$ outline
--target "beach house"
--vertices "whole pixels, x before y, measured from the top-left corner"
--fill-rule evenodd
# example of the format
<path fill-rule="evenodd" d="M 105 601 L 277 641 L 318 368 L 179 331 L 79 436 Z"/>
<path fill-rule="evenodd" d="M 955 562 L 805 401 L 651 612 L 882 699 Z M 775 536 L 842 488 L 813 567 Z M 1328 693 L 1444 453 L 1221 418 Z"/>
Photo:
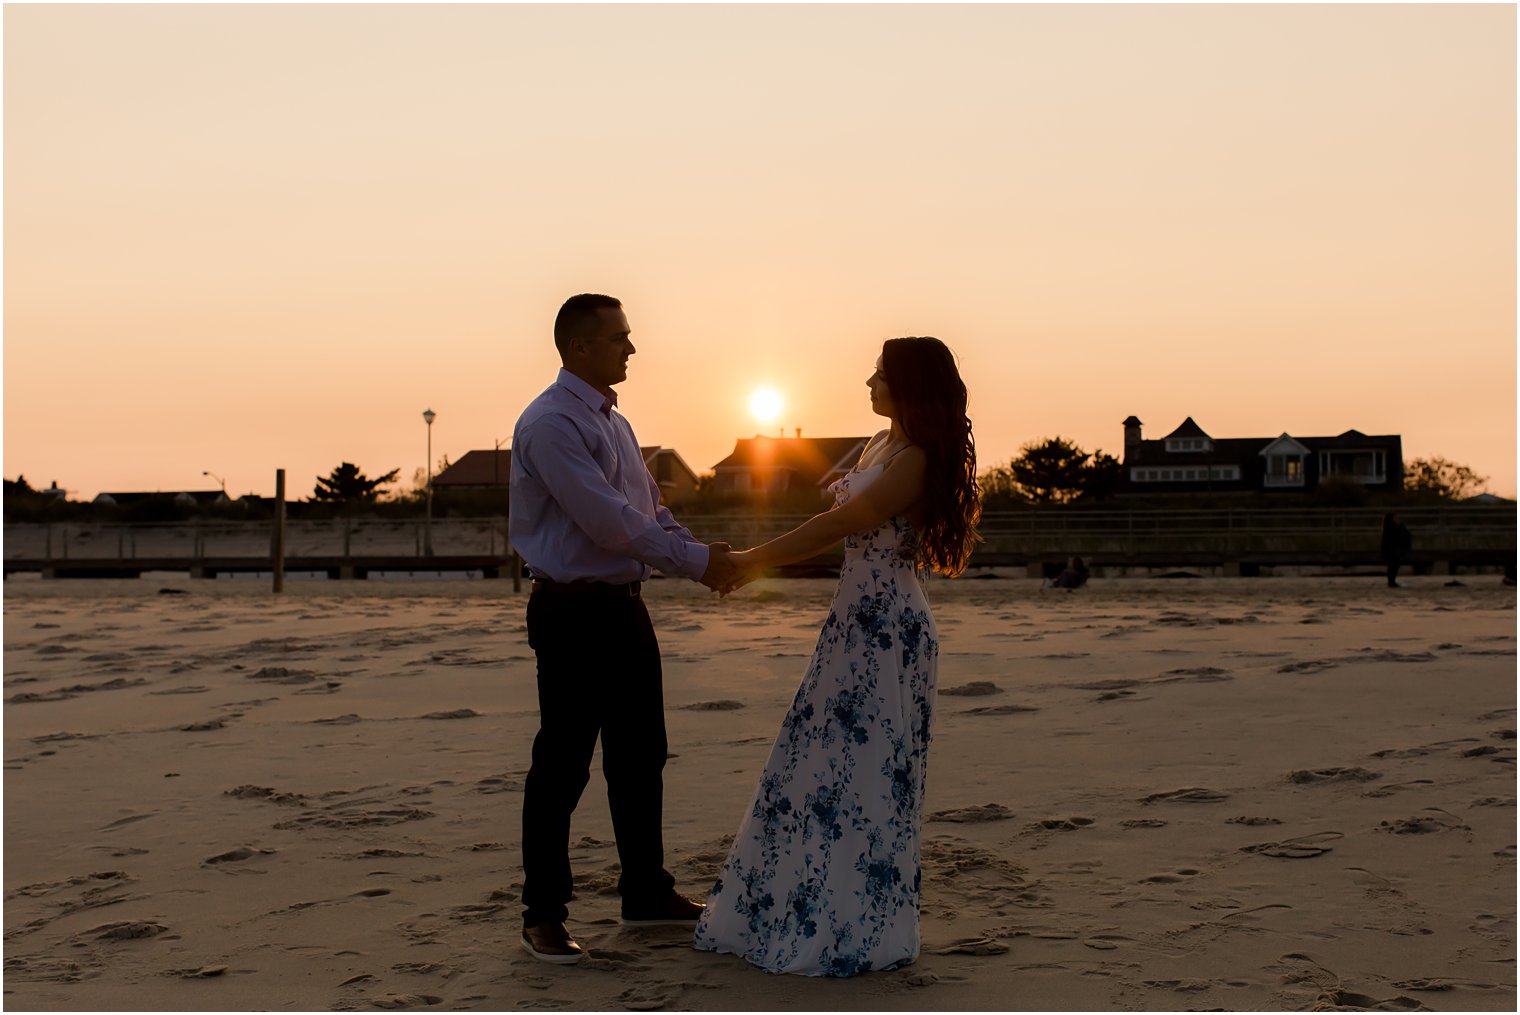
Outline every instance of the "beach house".
<path fill-rule="evenodd" d="M 435 491 L 457 490 L 462 491 L 508 488 L 511 474 L 511 450 L 471 450 L 432 479 Z M 699 478 L 675 449 L 661 446 L 644 446 L 639 449 L 645 466 L 661 489 L 661 502 L 669 506 L 685 502 L 695 495 Z"/>
<path fill-rule="evenodd" d="M 714 466 L 714 490 L 721 494 L 763 496 L 772 494 L 809 490 L 823 496 L 830 484 L 839 478 L 856 463 L 869 438 L 865 437 L 802 437 L 799 429 L 794 436 L 739 438 L 731 454 Z"/>
<path fill-rule="evenodd" d="M 1123 472 L 1115 493 L 1121 496 L 1199 492 L 1290 494 L 1312 492 L 1329 479 L 1355 482 L 1370 491 L 1399 491 L 1403 484 L 1403 465 L 1400 435 L 1368 435 L 1352 429 L 1333 437 L 1295 436 L 1285 432 L 1276 437 L 1216 438 L 1205 431 L 1190 417 L 1162 439 L 1142 439 L 1142 422 L 1133 415 L 1124 420 Z"/>

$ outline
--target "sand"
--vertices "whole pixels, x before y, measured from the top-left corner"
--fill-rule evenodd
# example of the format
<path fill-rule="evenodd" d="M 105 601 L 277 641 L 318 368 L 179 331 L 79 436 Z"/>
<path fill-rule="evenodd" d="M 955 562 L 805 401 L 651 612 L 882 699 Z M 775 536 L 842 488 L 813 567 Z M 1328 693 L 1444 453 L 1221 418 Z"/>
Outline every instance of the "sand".
<path fill-rule="evenodd" d="M 924 832 L 923 956 L 907 969 L 838 981 L 765 975 L 734 957 L 694 952 L 679 929 L 626 930 L 617 925 L 616 858 L 599 771 L 578 810 L 572 837 L 578 892 L 570 928 L 591 954 L 578 968 L 550 967 L 519 951 L 519 805 L 536 717 L 533 662 L 509 582 L 293 582 L 278 599 L 262 583 L 208 582 L 167 575 L 123 582 L 5 582 L 5 1007 L 17 1009 L 909 1009 L 1515 1009 L 1515 592 L 1492 577 L 1412 578 L 1396 592 L 1374 579 L 1099 580 L 1077 593 L 1043 592 L 1029 579 L 932 582 L 943 652 Z M 668 865 L 688 893 L 705 896 L 811 650 L 833 583 L 767 580 L 721 602 L 689 582 L 653 581 L 647 595 L 664 650 L 670 742 L 666 816 Z"/>

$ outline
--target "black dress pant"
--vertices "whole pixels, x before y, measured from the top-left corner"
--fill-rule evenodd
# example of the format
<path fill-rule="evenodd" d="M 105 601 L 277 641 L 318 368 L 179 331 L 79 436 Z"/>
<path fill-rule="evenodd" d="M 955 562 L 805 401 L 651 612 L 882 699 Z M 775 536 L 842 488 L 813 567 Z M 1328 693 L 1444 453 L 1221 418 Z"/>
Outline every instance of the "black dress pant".
<path fill-rule="evenodd" d="M 540 729 L 534 741 L 523 806 L 524 925 L 565 921 L 573 888 L 568 852 L 571 816 L 589 779 L 590 762 L 599 736 L 602 744 L 603 769 L 621 869 L 618 888 L 626 911 L 657 904 L 668 898 L 675 880 L 663 867 L 662 815 L 663 773 L 667 752 L 661 667 L 657 640 L 642 598 L 628 593 L 570 591 L 535 588 L 527 607 L 528 638 L 537 658 Z"/>

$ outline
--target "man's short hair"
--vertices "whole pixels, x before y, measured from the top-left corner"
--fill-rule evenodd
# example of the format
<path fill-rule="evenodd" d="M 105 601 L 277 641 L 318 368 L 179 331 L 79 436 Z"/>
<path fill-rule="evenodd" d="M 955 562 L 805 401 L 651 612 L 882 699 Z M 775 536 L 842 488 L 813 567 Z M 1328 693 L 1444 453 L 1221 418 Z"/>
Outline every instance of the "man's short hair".
<path fill-rule="evenodd" d="M 570 297 L 560 308 L 555 320 L 553 332 L 555 345 L 562 355 L 567 351 L 569 342 L 574 338 L 583 337 L 591 333 L 599 316 L 599 310 L 604 308 L 619 309 L 623 306 L 620 301 L 612 297 L 598 294 L 580 294 Z"/>

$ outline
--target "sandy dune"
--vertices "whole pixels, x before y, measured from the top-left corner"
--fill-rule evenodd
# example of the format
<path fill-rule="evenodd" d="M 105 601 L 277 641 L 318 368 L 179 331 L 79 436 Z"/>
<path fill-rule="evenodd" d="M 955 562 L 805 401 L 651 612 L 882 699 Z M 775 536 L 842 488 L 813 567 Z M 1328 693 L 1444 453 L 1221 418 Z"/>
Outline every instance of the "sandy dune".
<path fill-rule="evenodd" d="M 766 976 L 733 957 L 696 953 L 678 930 L 626 930 L 617 925 L 616 856 L 598 774 L 576 818 L 574 932 L 593 954 L 576 969 L 546 967 L 518 950 L 518 812 L 537 706 L 521 605 L 506 583 L 295 583 L 277 600 L 261 585 L 162 577 L 122 583 L 8 580 L 5 592 L 5 1007 L 12 1009 L 1307 1009 L 1311 1007 L 1495 1010 L 1515 1008 L 1515 592 L 1491 577 L 1416 578 L 1394 593 L 1373 579 L 1107 580 L 1074 594 L 1041 593 L 1031 580 L 933 582 L 943 653 L 925 832 L 924 955 L 909 969 L 841 981 Z M 825 581 L 765 581 L 722 603 L 691 583 L 656 581 L 648 597 L 664 647 L 671 751 L 666 812 L 668 864 L 690 894 L 704 895 L 810 653 L 832 585 Z"/>

